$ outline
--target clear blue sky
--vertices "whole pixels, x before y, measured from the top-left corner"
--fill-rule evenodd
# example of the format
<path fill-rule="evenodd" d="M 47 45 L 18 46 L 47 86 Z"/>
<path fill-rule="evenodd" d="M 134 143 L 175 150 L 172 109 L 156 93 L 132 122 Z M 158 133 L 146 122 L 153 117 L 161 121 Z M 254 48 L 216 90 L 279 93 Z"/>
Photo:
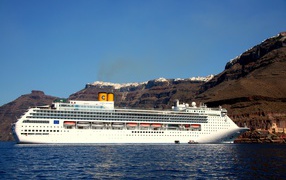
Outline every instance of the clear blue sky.
<path fill-rule="evenodd" d="M 71 94 L 84 88 L 85 84 L 97 81 L 106 81 L 115 83 L 142 82 L 160 77 L 169 78 L 187 78 L 197 76 L 205 76 L 222 72 L 226 63 L 246 50 L 266 39 L 286 30 L 286 0 L 280 0 L 175 0 L 28 0 L 0 0 L 0 51 L 1 71 L 0 106 L 13 100 L 24 94 L 28 94 L 33 90 L 43 90 L 45 94 L 61 97 L 67 97 Z"/>

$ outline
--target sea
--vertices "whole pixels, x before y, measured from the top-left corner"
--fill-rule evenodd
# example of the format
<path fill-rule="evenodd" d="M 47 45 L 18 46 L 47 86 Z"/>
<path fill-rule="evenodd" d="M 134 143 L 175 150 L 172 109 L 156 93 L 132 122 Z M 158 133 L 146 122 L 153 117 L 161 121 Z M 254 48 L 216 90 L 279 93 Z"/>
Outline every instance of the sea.
<path fill-rule="evenodd" d="M 149 179 L 232 179 L 286 179 L 286 145 L 280 144 L 95 144 L 55 144 L 47 145 L 17 144 L 13 142 L 0 142 L 0 179 Z"/>

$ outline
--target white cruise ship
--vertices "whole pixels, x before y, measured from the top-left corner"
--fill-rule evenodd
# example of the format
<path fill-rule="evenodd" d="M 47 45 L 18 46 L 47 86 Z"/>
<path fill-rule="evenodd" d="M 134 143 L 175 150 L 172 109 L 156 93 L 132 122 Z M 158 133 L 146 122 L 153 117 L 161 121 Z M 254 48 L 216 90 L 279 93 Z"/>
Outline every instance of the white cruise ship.
<path fill-rule="evenodd" d="M 57 100 L 50 106 L 43 106 L 30 108 L 12 127 L 14 137 L 18 143 L 232 143 L 242 133 L 248 130 L 247 128 L 238 127 L 227 115 L 226 109 L 219 108 L 214 109 L 203 106 L 197 107 L 195 103 L 190 106 L 187 104 L 179 104 L 179 100 L 175 102 L 171 110 L 150 110 L 128 109 L 122 109 L 114 108 L 114 95 L 111 93 L 99 93 L 99 97 L 98 101 Z"/>

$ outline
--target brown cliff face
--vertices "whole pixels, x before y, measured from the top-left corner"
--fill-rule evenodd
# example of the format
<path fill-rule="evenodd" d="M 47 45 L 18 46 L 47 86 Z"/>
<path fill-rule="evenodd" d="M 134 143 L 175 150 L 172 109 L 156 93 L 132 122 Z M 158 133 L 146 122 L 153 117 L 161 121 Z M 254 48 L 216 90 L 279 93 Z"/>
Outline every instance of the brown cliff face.
<path fill-rule="evenodd" d="M 39 106 L 51 104 L 56 98 L 56 97 L 49 96 L 45 95 L 43 91 L 37 91 L 33 90 L 30 94 L 23 95 L 11 102 L 0 107 L 0 140 L 3 141 L 9 141 L 13 140 L 11 129 L 12 125 L 12 123 L 16 122 L 19 117 L 30 107 L 35 106 Z"/>
<path fill-rule="evenodd" d="M 213 107 L 221 105 L 228 110 L 228 114 L 238 125 L 242 126 L 245 124 L 249 127 L 255 129 L 259 128 L 264 129 L 270 129 L 275 122 L 278 127 L 286 128 L 286 33 L 281 33 L 277 36 L 269 39 L 245 52 L 239 57 L 226 64 L 225 70 L 207 82 L 203 81 L 179 80 L 170 79 L 162 81 L 152 80 L 136 86 L 132 85 L 119 88 L 109 85 L 92 85 L 88 84 L 85 88 L 71 95 L 68 99 L 79 100 L 97 100 L 98 92 L 113 92 L 115 95 L 115 106 L 120 107 L 145 108 L 153 108 L 162 109 L 171 108 L 174 100 L 177 99 L 189 104 L 193 101 L 206 103 L 208 106 Z M 12 140 L 11 129 L 11 124 L 30 106 L 51 104 L 56 97 L 48 96 L 40 91 L 32 91 L 32 94 L 24 95 L 13 101 L 0 107 L 0 140 Z"/>
<path fill-rule="evenodd" d="M 276 67 L 273 68 L 268 66 L 274 63 L 277 65 L 276 63 L 281 62 L 286 62 L 285 58 L 286 54 L 285 50 L 286 46 L 286 37 L 285 33 L 281 33 L 275 37 L 267 39 L 259 45 L 255 46 L 249 50 L 240 55 L 240 57 L 234 59 L 226 64 L 225 69 L 222 73 L 219 74 L 213 79 L 207 83 L 201 88 L 200 93 L 205 91 L 212 87 L 216 86 L 221 83 L 227 81 L 240 79 L 248 75 L 254 71 L 259 70 L 268 69 L 275 70 Z M 272 76 L 276 74 L 276 72 L 272 72 Z M 269 76 L 268 72 L 264 75 Z M 279 68 L 278 71 L 282 71 Z M 257 74 L 252 74 L 255 75 Z"/>
<path fill-rule="evenodd" d="M 262 43 L 243 53 L 240 57 L 235 59 L 231 62 L 227 63 L 225 70 L 210 81 L 204 84 L 201 88 L 197 99 L 206 102 L 208 105 L 213 106 L 222 105 L 227 108 L 232 119 L 241 125 L 245 123 L 252 128 L 257 128 L 268 129 L 274 122 L 280 127 L 286 128 L 286 114 L 285 110 L 286 106 L 286 33 L 281 33 L 277 36 L 266 40 Z"/>
<path fill-rule="evenodd" d="M 142 84 L 138 86 L 129 86 L 116 89 L 112 86 L 92 85 L 87 85 L 86 88 L 70 96 L 69 99 L 80 100 L 97 100 L 97 96 L 98 92 L 113 92 L 115 95 L 115 106 L 121 107 L 144 108 L 150 109 L 151 108 L 158 108 L 163 109 L 171 107 L 175 99 L 181 99 L 185 101 L 190 101 L 194 98 L 196 93 L 204 82 L 202 81 L 180 80 L 168 79 L 170 80 L 161 81 L 153 80 L 149 81 L 145 84 Z"/>

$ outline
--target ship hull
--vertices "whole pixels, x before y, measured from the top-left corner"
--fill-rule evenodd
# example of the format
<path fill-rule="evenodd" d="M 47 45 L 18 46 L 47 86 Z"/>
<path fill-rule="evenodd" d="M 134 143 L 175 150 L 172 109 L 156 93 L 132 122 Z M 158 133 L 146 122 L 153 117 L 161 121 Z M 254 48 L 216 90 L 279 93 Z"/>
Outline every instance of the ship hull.
<path fill-rule="evenodd" d="M 85 144 L 126 143 L 167 143 L 188 143 L 189 141 L 193 141 L 199 143 L 233 143 L 236 138 L 242 133 L 248 130 L 248 128 L 236 128 L 232 129 L 210 134 L 204 134 L 200 132 L 190 131 L 177 131 L 167 130 L 163 131 L 145 130 L 90 130 L 92 129 L 85 130 L 73 129 L 68 132 L 64 132 L 58 133 L 59 132 L 45 133 L 19 133 L 15 132 L 13 133 L 17 143 L 22 144 L 58 144 L 56 143 L 65 144 Z"/>

